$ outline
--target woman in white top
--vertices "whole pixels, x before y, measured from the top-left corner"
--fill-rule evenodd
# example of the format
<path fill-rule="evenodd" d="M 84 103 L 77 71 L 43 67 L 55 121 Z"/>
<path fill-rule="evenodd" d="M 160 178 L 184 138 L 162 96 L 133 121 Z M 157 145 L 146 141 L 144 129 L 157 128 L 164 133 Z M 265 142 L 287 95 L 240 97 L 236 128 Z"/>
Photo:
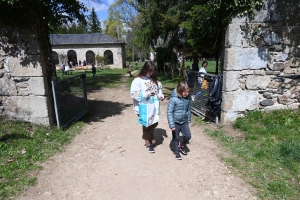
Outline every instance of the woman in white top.
<path fill-rule="evenodd" d="M 155 68 L 156 68 L 155 64 L 151 61 L 147 61 L 142 68 L 140 72 L 134 80 L 132 81 L 130 91 L 131 98 L 133 99 L 133 103 L 134 111 L 138 116 L 139 114 L 139 103 L 141 95 L 144 98 L 153 96 L 157 96 L 160 100 L 164 100 L 164 96 L 162 92 L 162 86 L 160 82 L 159 82 L 155 73 Z M 154 134 L 154 130 L 158 124 L 158 122 L 155 123 L 147 127 L 143 126 L 142 128 L 143 134 L 143 138 L 145 141 L 145 145 L 150 153 L 155 153 L 154 148 L 154 146 L 155 142 L 153 132 Z"/>
<path fill-rule="evenodd" d="M 194 97 L 199 98 L 202 96 L 202 90 L 201 88 L 204 77 L 206 73 L 207 73 L 205 68 L 207 67 L 208 63 L 207 61 L 203 61 L 202 63 L 202 67 L 199 70 L 198 84 L 200 88 L 200 91 L 196 93 L 197 94 L 191 96 L 192 101 L 196 100 L 194 99 L 196 98 Z"/>

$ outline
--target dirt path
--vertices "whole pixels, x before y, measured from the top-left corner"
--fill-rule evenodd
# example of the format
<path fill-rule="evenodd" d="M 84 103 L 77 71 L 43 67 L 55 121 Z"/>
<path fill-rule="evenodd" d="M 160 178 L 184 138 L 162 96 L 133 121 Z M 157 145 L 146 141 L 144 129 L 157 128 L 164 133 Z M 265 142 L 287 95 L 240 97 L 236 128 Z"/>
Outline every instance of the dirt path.
<path fill-rule="evenodd" d="M 220 161 L 217 155 L 220 151 L 216 143 L 204 134 L 200 127 L 191 126 L 192 138 L 188 147 L 191 152 L 180 161 L 176 160 L 170 150 L 171 133 L 168 127 L 166 116 L 167 100 L 161 103 L 161 120 L 155 132 L 155 137 L 158 144 L 155 155 L 148 153 L 141 137 L 141 126 L 136 123 L 137 117 L 134 113 L 128 89 L 121 86 L 117 89 L 104 89 L 90 93 L 90 108 L 95 114 L 90 123 L 85 126 L 81 134 L 77 135 L 63 153 L 55 155 L 52 159 L 43 164 L 43 169 L 37 177 L 37 185 L 29 189 L 16 199 L 28 200 L 36 199 L 51 200 L 65 199 L 76 200 L 87 199 L 92 200 L 96 199 L 107 200 L 151 200 L 155 199 L 162 200 L 178 199 L 176 200 L 223 199 L 237 200 L 246 199 L 257 199 L 251 191 L 251 187 L 241 179 L 232 174 L 228 168 Z"/>

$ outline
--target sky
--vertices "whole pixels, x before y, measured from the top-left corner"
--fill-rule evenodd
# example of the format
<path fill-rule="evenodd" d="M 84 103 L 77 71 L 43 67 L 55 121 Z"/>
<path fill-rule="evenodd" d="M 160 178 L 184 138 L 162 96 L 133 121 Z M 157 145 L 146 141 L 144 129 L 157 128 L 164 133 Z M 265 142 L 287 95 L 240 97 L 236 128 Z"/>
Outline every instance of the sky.
<path fill-rule="evenodd" d="M 98 16 L 98 18 L 101 22 L 102 27 L 103 25 L 103 21 L 107 19 L 108 17 L 108 9 L 111 4 L 114 3 L 114 0 L 102 0 L 100 1 L 104 3 L 102 4 L 96 3 L 91 0 L 79 0 L 79 1 L 84 3 L 89 10 L 88 14 L 90 14 L 91 11 L 93 7 L 94 7 L 97 14 Z"/>

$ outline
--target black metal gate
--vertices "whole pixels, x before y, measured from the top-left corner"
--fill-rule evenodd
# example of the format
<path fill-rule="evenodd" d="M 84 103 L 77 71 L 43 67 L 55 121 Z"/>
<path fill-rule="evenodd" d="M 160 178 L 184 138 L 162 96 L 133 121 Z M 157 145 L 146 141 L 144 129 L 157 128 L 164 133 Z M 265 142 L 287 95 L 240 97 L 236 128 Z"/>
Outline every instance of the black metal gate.
<path fill-rule="evenodd" d="M 56 116 L 57 126 L 63 128 L 68 126 L 72 123 L 76 121 L 86 113 L 88 112 L 88 105 L 86 87 L 86 79 L 85 81 L 86 76 L 84 73 L 79 75 L 68 78 L 62 80 L 52 81 L 52 88 L 54 100 L 55 112 Z"/>
<path fill-rule="evenodd" d="M 207 105 L 209 100 L 211 88 L 213 87 L 212 84 L 217 75 L 214 74 L 202 73 L 190 70 L 188 71 L 187 72 L 187 82 L 188 82 L 191 89 L 190 93 L 191 97 L 191 109 L 194 114 L 198 116 L 202 116 L 211 120 L 217 123 L 219 122 L 219 117 L 220 113 L 211 112 L 208 108 L 207 110 Z M 208 87 L 206 88 L 202 88 L 202 85 L 199 84 L 199 78 L 203 78 L 202 79 L 207 81 L 208 85 Z"/>

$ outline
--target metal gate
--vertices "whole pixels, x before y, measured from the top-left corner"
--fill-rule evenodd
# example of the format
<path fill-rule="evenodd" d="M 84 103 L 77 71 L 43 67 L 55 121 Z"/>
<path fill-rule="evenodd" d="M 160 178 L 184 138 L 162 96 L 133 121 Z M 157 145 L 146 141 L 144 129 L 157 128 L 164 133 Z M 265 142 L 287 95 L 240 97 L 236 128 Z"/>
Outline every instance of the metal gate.
<path fill-rule="evenodd" d="M 207 108 L 207 104 L 209 99 L 210 94 L 210 90 L 212 86 L 212 83 L 214 79 L 217 75 L 213 74 L 197 72 L 188 69 L 187 74 L 187 82 L 188 82 L 191 89 L 190 91 L 191 99 L 191 109 L 194 114 L 198 116 L 202 116 L 211 120 L 215 122 L 216 123 L 218 123 L 219 119 L 219 114 L 221 113 L 214 113 L 210 112 Z M 208 85 L 207 89 L 203 89 L 199 83 L 198 78 L 200 77 L 204 77 L 202 78 L 208 81 Z"/>
<path fill-rule="evenodd" d="M 68 78 L 62 80 L 52 81 L 52 88 L 54 100 L 54 104 L 57 124 L 58 127 L 64 128 L 81 118 L 84 114 L 88 112 L 88 105 L 86 87 L 86 74 L 82 74 Z"/>

